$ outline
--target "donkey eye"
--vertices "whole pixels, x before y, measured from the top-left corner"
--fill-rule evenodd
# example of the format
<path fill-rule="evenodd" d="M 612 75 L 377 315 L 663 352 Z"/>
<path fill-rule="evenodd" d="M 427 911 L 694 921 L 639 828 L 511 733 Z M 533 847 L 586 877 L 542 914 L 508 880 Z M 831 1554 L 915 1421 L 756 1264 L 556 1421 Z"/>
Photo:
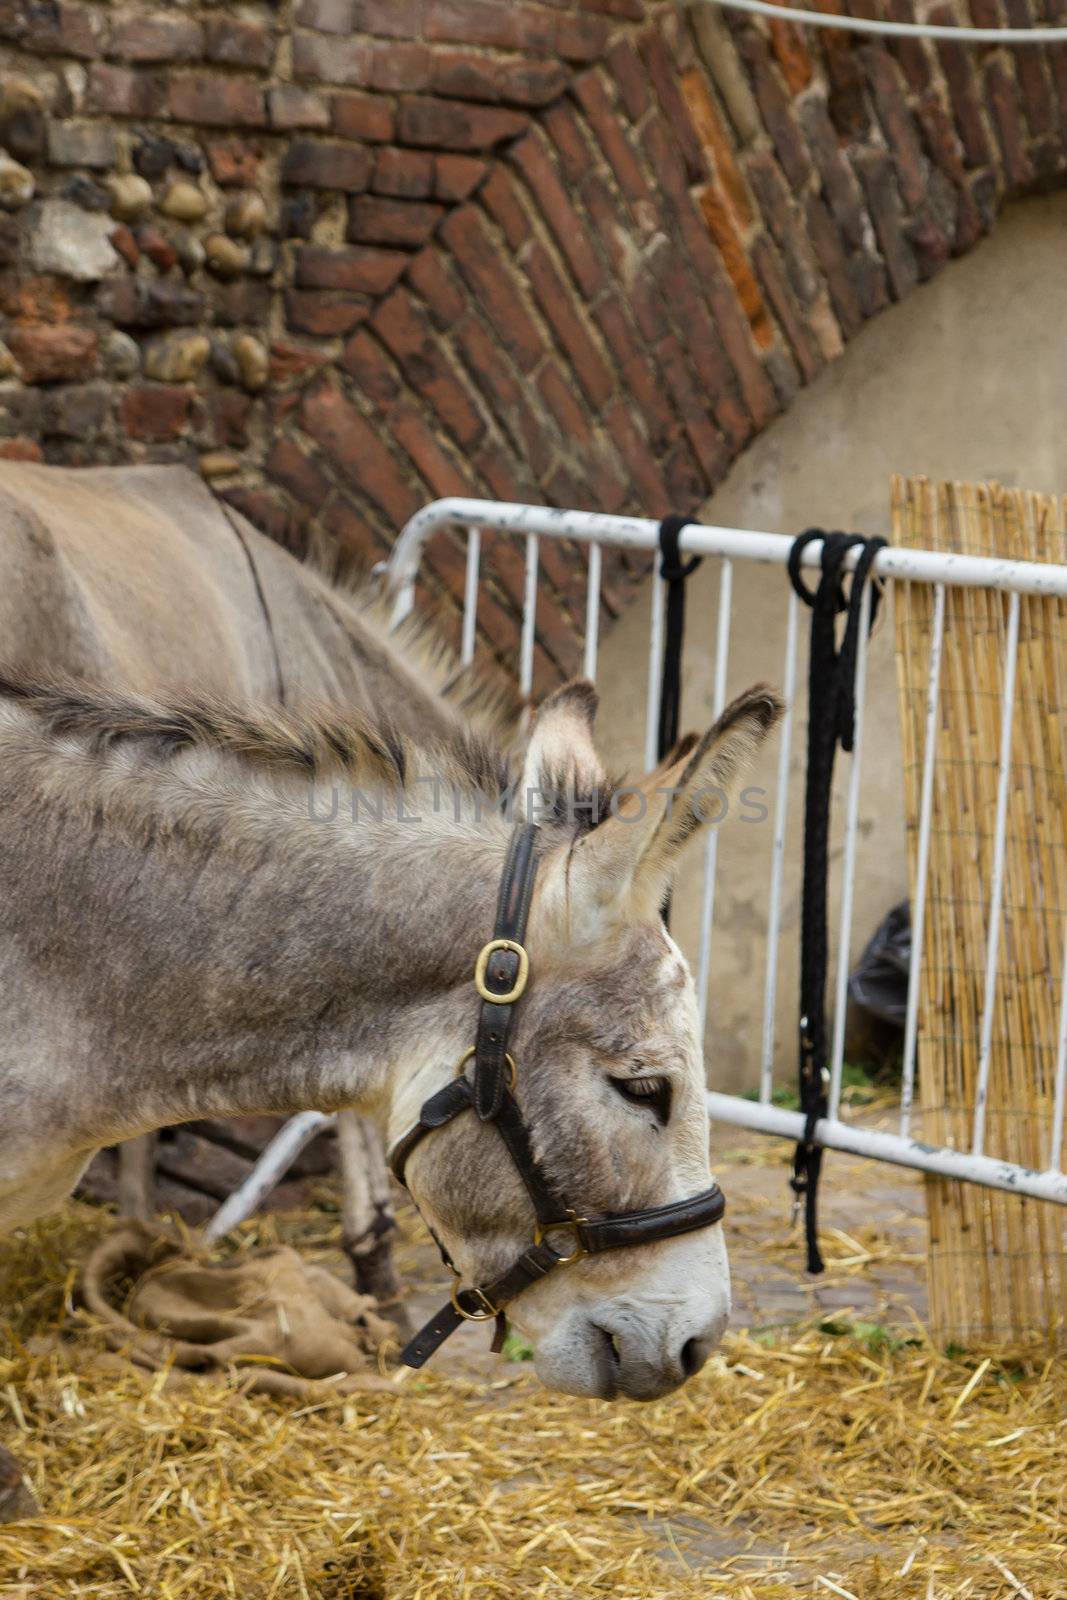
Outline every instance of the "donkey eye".
<path fill-rule="evenodd" d="M 669 1119 L 671 1107 L 671 1085 L 665 1077 L 623 1078 L 612 1077 L 609 1081 L 617 1093 L 629 1102 L 652 1110 L 659 1122 L 665 1126 Z"/>

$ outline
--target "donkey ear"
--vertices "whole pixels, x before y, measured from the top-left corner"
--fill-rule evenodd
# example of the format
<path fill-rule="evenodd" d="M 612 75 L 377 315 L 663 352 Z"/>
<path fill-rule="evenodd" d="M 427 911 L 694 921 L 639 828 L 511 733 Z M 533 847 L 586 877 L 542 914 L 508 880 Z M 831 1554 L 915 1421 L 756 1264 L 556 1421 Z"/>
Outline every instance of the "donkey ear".
<path fill-rule="evenodd" d="M 604 770 L 593 743 L 593 727 L 599 700 L 592 682 L 574 679 L 552 693 L 539 707 L 525 754 L 517 808 L 532 820 L 556 813 L 567 816 L 581 798 L 589 796 L 604 782 Z"/>
<path fill-rule="evenodd" d="M 766 686 L 757 686 L 736 699 L 701 738 L 683 740 L 667 763 L 646 776 L 639 784 L 615 791 L 611 817 L 573 845 L 570 858 L 568 923 L 583 938 L 594 938 L 610 921 L 627 922 L 655 915 L 669 887 L 684 843 L 702 826 L 721 821 L 754 754 L 781 714 L 781 700 Z"/>

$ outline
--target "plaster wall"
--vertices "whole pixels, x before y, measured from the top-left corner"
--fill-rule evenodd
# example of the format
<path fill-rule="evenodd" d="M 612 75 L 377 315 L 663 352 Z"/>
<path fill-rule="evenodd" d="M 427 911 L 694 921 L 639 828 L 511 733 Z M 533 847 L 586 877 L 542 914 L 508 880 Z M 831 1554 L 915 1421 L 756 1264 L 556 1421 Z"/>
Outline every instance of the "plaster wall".
<path fill-rule="evenodd" d="M 747 450 L 703 509 L 704 522 L 793 534 L 812 525 L 888 535 L 889 479 L 894 472 L 948 479 L 989 480 L 1050 492 L 1067 490 L 1067 275 L 1063 274 L 1067 196 L 1030 199 L 1008 209 L 989 241 L 864 329 L 848 347 Z M 758 1080 L 767 945 L 766 926 L 772 824 L 742 822 L 740 809 L 720 830 L 706 1049 L 710 1084 L 727 1092 L 753 1088 Z M 907 887 L 900 738 L 891 607 L 887 605 L 870 650 L 852 958 Z M 639 769 L 644 742 L 649 583 L 603 643 L 600 658 L 601 740 L 615 762 Z M 774 1050 L 776 1077 L 794 1073 L 804 784 L 807 614 L 801 613 L 800 695 L 790 769 L 790 807 Z M 729 694 L 761 679 L 782 684 L 788 580 L 783 573 L 735 563 Z M 710 721 L 720 563 L 707 560 L 689 582 L 682 729 Z M 695 957 L 700 899 L 700 853 L 695 845 L 674 902 L 673 932 Z M 848 759 L 838 756 L 830 920 L 836 926 Z M 753 778 L 772 798 L 778 750 L 775 739 Z"/>

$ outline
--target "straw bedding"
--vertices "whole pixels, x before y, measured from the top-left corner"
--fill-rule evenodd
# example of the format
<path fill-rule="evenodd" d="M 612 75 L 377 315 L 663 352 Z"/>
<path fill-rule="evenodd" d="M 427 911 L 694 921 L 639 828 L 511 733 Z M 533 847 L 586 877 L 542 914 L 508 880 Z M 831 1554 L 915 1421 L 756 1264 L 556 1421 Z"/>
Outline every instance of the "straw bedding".
<path fill-rule="evenodd" d="M 906 1343 L 868 1327 L 863 1338 L 834 1325 L 728 1339 L 722 1354 L 683 1392 L 651 1407 L 609 1406 L 548 1395 L 524 1365 L 499 1365 L 488 1384 L 425 1374 L 312 1405 L 242 1391 L 239 1379 L 143 1373 L 115 1354 L 71 1309 L 74 1269 L 107 1222 L 87 1208 L 72 1207 L 0 1252 L 0 1391 L 4 1433 L 29 1471 L 47 1515 L 0 1531 L 0 1593 L 4 1600 L 57 1600 L 66 1597 L 238 1600 L 598 1595 L 786 1600 L 802 1594 L 884 1600 L 1026 1596 L 1046 1600 L 1067 1594 L 1067 1362 L 1040 1353 L 940 1355 L 919 1336 Z M 334 1220 L 302 1217 L 280 1228 L 290 1241 L 321 1246 Z"/>

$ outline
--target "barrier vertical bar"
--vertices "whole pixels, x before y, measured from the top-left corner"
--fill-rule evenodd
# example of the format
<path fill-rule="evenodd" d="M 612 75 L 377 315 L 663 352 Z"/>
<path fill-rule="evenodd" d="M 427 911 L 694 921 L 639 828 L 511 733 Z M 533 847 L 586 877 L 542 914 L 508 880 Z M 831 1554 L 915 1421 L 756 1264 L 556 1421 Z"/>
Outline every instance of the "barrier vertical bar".
<path fill-rule="evenodd" d="M 700 1031 L 703 1036 L 706 1023 L 711 947 L 717 867 L 717 845 L 720 818 L 706 833 L 699 931 L 697 989 Z M 724 557 L 721 564 L 712 711 L 714 718 L 718 718 L 725 706 L 732 596 L 732 560 Z"/>
<path fill-rule="evenodd" d="M 659 573 L 659 562 L 657 558 L 651 585 L 651 605 L 645 748 L 645 770 L 653 769 L 657 762 L 658 730 L 662 685 L 663 644 L 665 601 L 665 584 Z"/>
<path fill-rule="evenodd" d="M 599 543 L 593 542 L 589 548 L 586 608 L 584 659 L 583 670 L 586 677 L 595 681 L 597 667 L 599 614 L 602 557 L 602 549 Z"/>
<path fill-rule="evenodd" d="M 855 863 L 865 706 L 866 676 L 869 636 L 872 583 L 866 583 L 861 594 L 856 659 L 854 732 L 847 791 L 842 884 L 839 921 L 828 1105 L 830 1119 L 837 1119 L 840 1104 L 854 893 Z"/>
<path fill-rule="evenodd" d="M 979 1155 L 983 1153 L 992 1042 L 1001 921 L 1007 812 L 1010 783 L 1011 751 L 1020 607 L 1020 594 L 1015 591 L 1010 594 L 1001 714 L 1001 734 L 995 819 L 994 850 L 977 1082 L 973 1124 L 972 1154 Z"/>
<path fill-rule="evenodd" d="M 1061 977 L 1061 992 L 1052 1127 L 1048 1165 L 1050 1170 L 1061 1170 L 1063 1160 L 1063 1129 L 1065 1113 L 1067 1109 L 1067 925 L 1064 927 L 1064 953 Z"/>
<path fill-rule="evenodd" d="M 900 1120 L 900 1132 L 905 1138 L 910 1132 L 914 1095 L 922 959 L 925 933 L 925 904 L 929 865 L 941 669 L 944 634 L 946 592 L 943 583 L 935 587 L 930 662 L 927 685 L 926 716 L 914 895 L 911 911 L 911 939 L 904 1041 Z"/>
<path fill-rule="evenodd" d="M 526 564 L 523 618 L 520 653 L 520 691 L 525 696 L 530 695 L 533 679 L 533 662 L 536 621 L 536 608 L 539 550 L 539 540 L 537 534 L 529 534 L 526 540 Z"/>
<path fill-rule="evenodd" d="M 798 598 L 790 586 L 788 599 L 785 658 L 783 673 L 784 714 L 781 725 L 776 782 L 770 889 L 768 912 L 767 953 L 761 1049 L 760 1100 L 764 1105 L 770 1103 L 773 1086 L 773 1071 L 776 999 L 784 858 L 789 806 L 789 770 L 795 699 L 798 620 Z"/>
<path fill-rule="evenodd" d="M 466 557 L 464 605 L 461 651 L 461 663 L 467 665 L 473 661 L 475 651 L 478 586 L 480 562 L 481 529 L 473 525 L 468 531 Z"/>

